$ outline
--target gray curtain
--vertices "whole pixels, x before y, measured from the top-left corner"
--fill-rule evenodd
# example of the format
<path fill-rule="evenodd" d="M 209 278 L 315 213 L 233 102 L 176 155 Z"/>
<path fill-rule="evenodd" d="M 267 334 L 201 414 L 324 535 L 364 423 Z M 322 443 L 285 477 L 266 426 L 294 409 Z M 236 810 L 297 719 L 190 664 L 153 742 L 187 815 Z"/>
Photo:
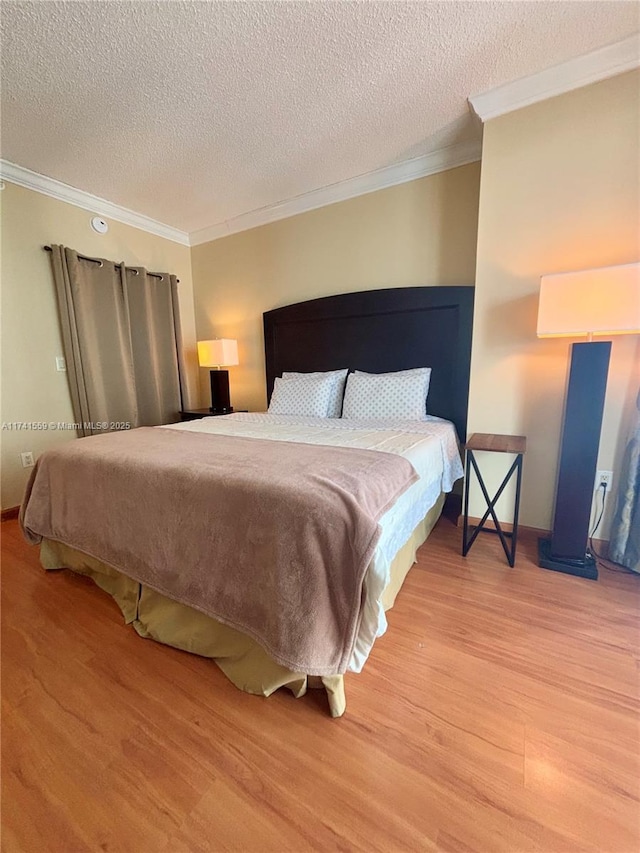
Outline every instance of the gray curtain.
<path fill-rule="evenodd" d="M 622 466 L 616 509 L 611 531 L 608 555 L 611 560 L 627 567 L 640 574 L 640 391 L 637 400 L 638 414 L 632 436 L 626 448 Z"/>
<path fill-rule="evenodd" d="M 85 258 L 73 250 L 62 246 L 52 246 L 52 261 L 72 403 L 80 434 L 87 435 L 123 428 L 117 425 L 146 426 L 175 422 L 182 407 L 181 379 L 184 375 L 177 294 L 177 278 L 168 274 L 149 273 L 143 268 L 132 268 L 103 259 Z"/>

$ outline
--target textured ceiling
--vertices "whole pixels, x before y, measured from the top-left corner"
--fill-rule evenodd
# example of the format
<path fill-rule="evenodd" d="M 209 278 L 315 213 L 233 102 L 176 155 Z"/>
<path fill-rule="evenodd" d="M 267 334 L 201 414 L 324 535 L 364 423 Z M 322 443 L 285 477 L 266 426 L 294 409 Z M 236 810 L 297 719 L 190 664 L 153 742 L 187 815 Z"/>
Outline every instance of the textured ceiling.
<path fill-rule="evenodd" d="M 184 2 L 177 0 L 130 2 L 1 2 L 2 30 L 2 158 L 190 232 L 248 212 L 469 138 L 480 131 L 469 115 L 467 97 L 627 37 L 638 29 L 639 6 L 634 2 L 381 2 Z"/>

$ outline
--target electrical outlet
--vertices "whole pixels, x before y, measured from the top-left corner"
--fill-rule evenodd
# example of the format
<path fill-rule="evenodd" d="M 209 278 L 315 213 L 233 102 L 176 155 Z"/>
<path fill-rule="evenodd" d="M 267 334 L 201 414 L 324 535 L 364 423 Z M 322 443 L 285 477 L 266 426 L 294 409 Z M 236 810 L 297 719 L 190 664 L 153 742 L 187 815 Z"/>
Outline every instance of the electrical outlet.
<path fill-rule="evenodd" d="M 29 452 L 24 452 L 20 453 L 22 465 L 23 469 L 24 468 L 34 467 L 34 461 L 33 454 L 30 450 Z"/>
<path fill-rule="evenodd" d="M 56 362 L 56 370 L 59 372 L 66 372 L 66 363 L 65 358 L 61 356 L 57 356 L 55 360 Z"/>
<path fill-rule="evenodd" d="M 600 488 L 603 483 L 606 484 L 606 488 L 607 492 L 610 492 L 612 487 L 613 472 L 608 470 L 599 470 L 596 475 L 595 488 L 596 492 Z"/>

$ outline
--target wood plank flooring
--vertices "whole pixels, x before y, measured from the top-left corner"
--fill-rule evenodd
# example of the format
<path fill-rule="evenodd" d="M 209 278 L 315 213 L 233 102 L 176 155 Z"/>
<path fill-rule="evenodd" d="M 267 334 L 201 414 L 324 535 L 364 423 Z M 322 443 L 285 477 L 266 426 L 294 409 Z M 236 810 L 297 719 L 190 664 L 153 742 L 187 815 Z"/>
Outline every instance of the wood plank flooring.
<path fill-rule="evenodd" d="M 335 721 L 327 715 L 324 694 L 315 691 L 298 701 L 284 690 L 267 700 L 238 692 L 212 662 L 141 639 L 124 625 L 115 603 L 91 583 L 68 572 L 45 573 L 38 564 L 38 550 L 23 543 L 15 520 L 2 523 L 2 758 L 3 813 L 2 850 L 6 853 L 105 851 L 129 853 L 212 853 L 219 851 L 504 851 L 632 853 L 640 848 L 640 777 L 638 708 L 640 577 L 603 570 L 598 584 L 536 568 L 534 538 L 522 535 L 516 567 L 510 571 L 495 537 L 481 537 L 466 560 L 460 556 L 460 531 L 441 518 L 389 615 L 390 630 L 376 645 L 363 674 L 346 676 L 347 714 Z"/>

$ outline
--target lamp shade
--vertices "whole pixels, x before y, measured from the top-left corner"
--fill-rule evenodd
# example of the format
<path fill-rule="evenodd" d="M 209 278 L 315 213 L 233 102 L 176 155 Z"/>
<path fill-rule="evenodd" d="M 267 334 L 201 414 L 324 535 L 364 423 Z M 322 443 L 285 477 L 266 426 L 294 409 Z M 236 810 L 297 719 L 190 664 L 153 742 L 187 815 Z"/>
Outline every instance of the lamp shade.
<path fill-rule="evenodd" d="M 595 335 L 640 334 L 640 262 L 580 271 L 541 276 L 537 330 L 538 337 L 578 337 Z"/>
<path fill-rule="evenodd" d="M 237 341 L 233 339 L 217 339 L 197 342 L 199 365 L 202 367 L 209 367 L 232 366 L 239 364 L 238 355 Z"/>

